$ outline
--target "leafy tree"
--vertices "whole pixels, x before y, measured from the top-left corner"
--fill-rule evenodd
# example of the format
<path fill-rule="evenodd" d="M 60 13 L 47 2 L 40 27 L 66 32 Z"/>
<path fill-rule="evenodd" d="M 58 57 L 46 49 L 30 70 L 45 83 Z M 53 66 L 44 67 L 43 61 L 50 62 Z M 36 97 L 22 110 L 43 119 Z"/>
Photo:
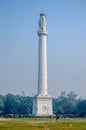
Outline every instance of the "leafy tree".
<path fill-rule="evenodd" d="M 4 96 L 0 94 L 0 112 L 2 113 L 4 110 Z"/>
<path fill-rule="evenodd" d="M 0 99 L 0 111 L 3 112 L 4 107 L 4 103 L 2 99 Z"/>
<path fill-rule="evenodd" d="M 66 97 L 66 92 L 64 91 L 62 91 L 60 97 Z"/>
<path fill-rule="evenodd" d="M 76 108 L 77 106 L 77 112 L 80 114 L 86 114 L 86 100 L 78 100 L 77 104 Z"/>
<path fill-rule="evenodd" d="M 70 91 L 67 95 L 69 99 L 76 99 L 77 95 L 78 94 L 76 94 L 72 91 Z"/>
<path fill-rule="evenodd" d="M 4 101 L 5 97 L 4 96 L 0 94 L 0 99 Z"/>
<path fill-rule="evenodd" d="M 4 113 L 7 114 L 15 114 L 16 112 L 16 102 L 15 98 L 13 94 L 7 94 L 5 98 L 5 102 Z"/>
<path fill-rule="evenodd" d="M 19 97 L 17 107 L 17 113 L 20 114 L 24 114 L 22 115 L 27 114 L 31 114 L 32 112 L 32 98 L 30 97 L 25 97 L 21 96 L 23 97 Z"/>
<path fill-rule="evenodd" d="M 53 100 L 53 105 L 54 109 L 53 107 L 54 113 L 55 114 L 64 114 L 75 113 L 76 107 L 76 101 L 77 103 L 76 98 L 77 95 L 73 92 L 71 92 L 67 95 L 66 96 L 66 92 L 62 91 L 64 92 L 61 92 L 61 95 L 57 98 Z"/>

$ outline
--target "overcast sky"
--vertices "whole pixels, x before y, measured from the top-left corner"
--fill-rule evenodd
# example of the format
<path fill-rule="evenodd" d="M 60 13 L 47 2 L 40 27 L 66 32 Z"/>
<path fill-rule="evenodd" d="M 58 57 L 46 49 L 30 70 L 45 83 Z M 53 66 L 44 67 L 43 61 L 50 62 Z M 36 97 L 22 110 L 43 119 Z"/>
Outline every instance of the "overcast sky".
<path fill-rule="evenodd" d="M 48 67 L 48 88 L 49 92 L 52 96 L 56 96 L 60 95 L 61 91 L 65 91 L 67 92 L 74 91 L 79 97 L 86 98 L 86 0 L 0 0 L 0 93 L 3 94 L 11 93 L 16 94 L 20 94 L 24 91 L 25 94 L 31 96 L 37 93 L 38 61 L 38 38 L 37 33 L 39 16 L 42 11 L 46 12 L 47 26 L 48 34 L 47 41 L 47 45 Z"/>

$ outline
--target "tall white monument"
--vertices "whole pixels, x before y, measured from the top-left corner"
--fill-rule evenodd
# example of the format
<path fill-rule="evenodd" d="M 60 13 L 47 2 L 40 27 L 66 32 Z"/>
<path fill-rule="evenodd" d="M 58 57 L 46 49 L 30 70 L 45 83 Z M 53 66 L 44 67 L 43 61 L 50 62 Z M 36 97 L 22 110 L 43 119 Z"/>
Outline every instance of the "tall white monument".
<path fill-rule="evenodd" d="M 31 113 L 35 116 L 51 116 L 53 115 L 52 108 L 52 98 L 48 93 L 47 77 L 47 56 L 46 52 L 47 54 L 46 45 L 46 38 L 48 34 L 46 28 L 46 17 L 45 13 L 41 13 L 40 15 L 39 24 L 38 37 L 39 35 L 39 56 L 38 71 L 38 92 L 36 96 L 34 97 L 33 102 L 33 113 Z"/>

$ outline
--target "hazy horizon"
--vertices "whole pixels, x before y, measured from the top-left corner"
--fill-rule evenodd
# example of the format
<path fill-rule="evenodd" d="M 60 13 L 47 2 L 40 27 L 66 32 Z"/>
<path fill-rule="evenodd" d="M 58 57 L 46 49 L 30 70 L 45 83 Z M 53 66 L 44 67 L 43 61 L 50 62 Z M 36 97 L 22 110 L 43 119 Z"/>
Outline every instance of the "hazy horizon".
<path fill-rule="evenodd" d="M 41 1 L 27 0 L 0 0 L 0 94 L 8 94 L 6 93 L 21 94 L 23 91 L 27 95 L 33 96 L 37 93 L 38 69 L 38 43 L 39 41 L 37 33 L 38 29 L 38 22 L 40 13 L 43 11 L 46 13 L 47 27 L 48 32 L 47 43 L 47 47 L 48 69 L 48 87 L 49 93 L 53 96 L 59 96 L 62 91 L 66 91 L 68 93 L 73 90 L 79 97 L 86 98 L 86 0 L 71 0 L 73 1 L 65 0 L 58 1 L 56 0 L 51 1 L 49 0 L 39 0 Z"/>

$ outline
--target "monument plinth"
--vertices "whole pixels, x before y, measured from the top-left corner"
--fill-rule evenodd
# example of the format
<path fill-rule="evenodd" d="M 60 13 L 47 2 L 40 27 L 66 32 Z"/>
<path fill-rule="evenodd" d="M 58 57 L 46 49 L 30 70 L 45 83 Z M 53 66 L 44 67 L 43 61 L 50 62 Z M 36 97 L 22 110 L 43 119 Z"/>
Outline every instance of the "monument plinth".
<path fill-rule="evenodd" d="M 34 97 L 33 102 L 33 110 L 32 114 L 35 116 L 51 116 L 53 115 L 52 108 L 52 98 L 48 93 L 47 75 L 47 55 L 46 42 L 46 38 L 48 34 L 46 28 L 46 17 L 45 13 L 41 13 L 40 15 L 39 24 L 38 37 L 39 35 L 39 56 L 38 60 L 39 58 L 38 69 L 38 92 L 36 96 Z"/>

